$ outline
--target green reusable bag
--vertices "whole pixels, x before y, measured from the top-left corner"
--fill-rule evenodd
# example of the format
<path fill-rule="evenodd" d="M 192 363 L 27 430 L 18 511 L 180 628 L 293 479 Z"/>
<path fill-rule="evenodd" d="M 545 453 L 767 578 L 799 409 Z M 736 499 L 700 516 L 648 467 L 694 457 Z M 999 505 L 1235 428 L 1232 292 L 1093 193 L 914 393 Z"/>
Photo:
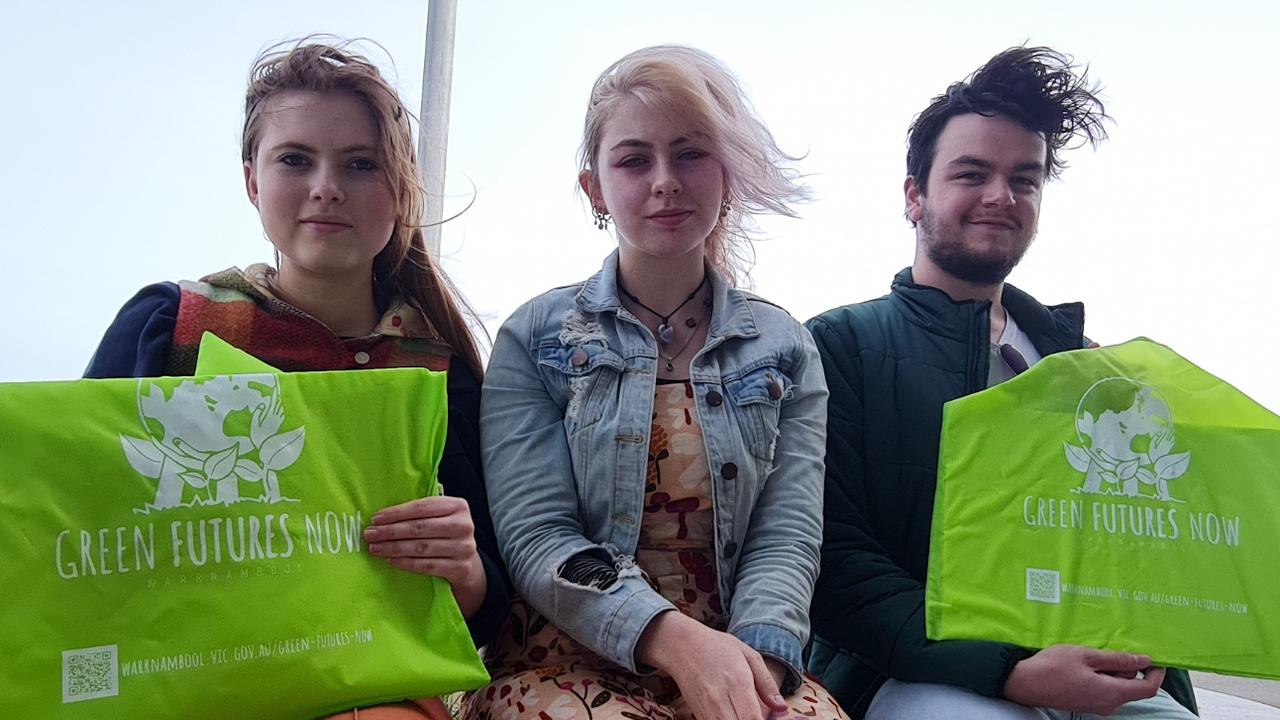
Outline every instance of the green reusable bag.
<path fill-rule="evenodd" d="M 0 585 L 6 593 L 0 611 L 0 718 L 313 718 L 357 706 L 478 687 L 488 681 L 446 581 L 397 570 L 367 553 L 361 535 L 374 513 L 386 506 L 437 493 L 436 473 L 446 434 L 446 375 L 416 368 L 280 374 L 218 341 L 202 344 L 199 377 L 0 384 Z"/>
<path fill-rule="evenodd" d="M 1140 339 L 1119 346 L 1051 355 L 1015 379 L 945 405 L 926 594 L 927 635 L 933 639 L 985 639 L 1040 649 L 1061 642 L 1147 654 L 1159 665 L 1261 677 L 1280 677 L 1280 583 L 1280 528 L 1275 519 L 1280 509 L 1280 418 L 1160 344 Z"/>

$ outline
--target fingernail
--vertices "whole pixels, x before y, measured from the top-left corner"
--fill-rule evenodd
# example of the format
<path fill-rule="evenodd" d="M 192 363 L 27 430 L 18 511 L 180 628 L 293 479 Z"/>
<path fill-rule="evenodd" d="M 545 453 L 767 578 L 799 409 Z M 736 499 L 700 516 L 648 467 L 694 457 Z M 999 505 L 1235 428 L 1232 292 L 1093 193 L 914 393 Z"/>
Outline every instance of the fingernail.
<path fill-rule="evenodd" d="M 382 555 L 382 544 L 369 544 L 368 549 L 369 553 L 373 555 Z"/>
<path fill-rule="evenodd" d="M 784 699 L 781 695 L 775 695 L 773 698 L 773 702 L 778 705 L 782 705 L 786 703 Z"/>

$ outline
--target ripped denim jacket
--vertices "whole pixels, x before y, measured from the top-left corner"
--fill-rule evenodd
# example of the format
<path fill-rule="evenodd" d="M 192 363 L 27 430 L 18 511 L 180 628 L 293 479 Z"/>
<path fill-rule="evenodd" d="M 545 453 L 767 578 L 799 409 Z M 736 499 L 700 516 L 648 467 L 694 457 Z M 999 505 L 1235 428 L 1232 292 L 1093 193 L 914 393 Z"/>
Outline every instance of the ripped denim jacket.
<path fill-rule="evenodd" d="M 506 321 L 496 338 L 482 393 L 482 448 L 491 509 L 501 549 L 519 594 L 566 632 L 603 657 L 636 673 L 635 645 L 651 619 L 673 606 L 652 589 L 634 566 L 643 502 L 658 356 L 653 334 L 619 304 L 616 251 L 586 283 L 552 290 L 526 303 Z M 712 478 L 719 591 L 730 619 L 728 631 L 763 654 L 781 660 L 790 670 L 784 690 L 798 684 L 802 649 L 808 638 L 810 599 L 818 571 L 821 530 L 827 388 L 815 345 L 805 328 L 778 307 L 729 286 L 720 274 L 710 270 L 714 304 L 707 339 L 692 361 L 691 380 Z"/>

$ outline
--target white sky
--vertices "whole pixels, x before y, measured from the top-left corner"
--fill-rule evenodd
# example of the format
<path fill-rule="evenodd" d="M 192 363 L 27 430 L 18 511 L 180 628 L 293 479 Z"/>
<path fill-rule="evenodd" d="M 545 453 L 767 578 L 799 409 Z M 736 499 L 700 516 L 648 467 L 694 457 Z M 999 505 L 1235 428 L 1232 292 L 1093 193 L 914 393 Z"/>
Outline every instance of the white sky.
<path fill-rule="evenodd" d="M 901 216 L 906 127 L 929 100 L 998 51 L 1023 40 L 1053 46 L 1091 64 L 1117 122 L 1099 151 L 1075 150 L 1063 179 L 1046 189 L 1038 241 L 1010 280 L 1046 302 L 1086 301 L 1089 335 L 1107 345 L 1142 334 L 1162 342 L 1279 411 L 1277 298 L 1267 274 L 1280 263 L 1277 215 L 1280 106 L 1276 94 L 1280 9 L 1265 0 L 1198 2 L 914 2 L 707 0 L 692 2 L 459 0 L 446 212 L 464 207 L 475 182 L 475 206 L 444 229 L 445 268 L 495 329 L 519 303 L 548 288 L 582 279 L 595 270 L 613 241 L 593 227 L 575 190 L 575 157 L 589 85 L 604 66 L 631 49 L 662 42 L 689 43 L 716 54 L 738 73 L 784 149 L 801 154 L 818 201 L 802 209 L 804 220 L 768 220 L 754 275 L 755 290 L 803 319 L 830 307 L 882 295 L 896 271 L 910 262 L 914 234 Z M 401 93 L 416 111 L 420 91 L 426 6 L 404 0 L 185 3 L 4 0 L 0 12 L 8 43 L 0 133 L 8 145 L 1 175 L 0 314 L 7 328 L 0 354 L 0 381 L 78 377 L 114 313 L 140 286 L 270 259 L 270 249 L 243 191 L 238 149 L 243 85 L 251 60 L 265 44 L 315 32 L 374 38 L 387 49 Z"/>

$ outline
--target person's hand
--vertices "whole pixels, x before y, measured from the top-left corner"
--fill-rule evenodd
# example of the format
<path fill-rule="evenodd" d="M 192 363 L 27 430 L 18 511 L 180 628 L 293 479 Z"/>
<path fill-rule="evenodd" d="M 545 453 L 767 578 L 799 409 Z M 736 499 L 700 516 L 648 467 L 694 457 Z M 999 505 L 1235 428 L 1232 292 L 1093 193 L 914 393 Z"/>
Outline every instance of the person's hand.
<path fill-rule="evenodd" d="M 787 676 L 788 670 L 785 664 L 771 657 L 762 656 L 766 666 L 775 682 L 777 689 L 782 687 Z"/>
<path fill-rule="evenodd" d="M 787 710 L 773 674 L 760 654 L 730 634 L 714 630 L 677 611 L 667 611 L 653 620 L 642 635 L 636 653 L 638 661 L 652 666 L 675 680 L 692 714 L 701 720 L 764 720 L 773 713 Z"/>
<path fill-rule="evenodd" d="M 1154 697 L 1166 676 L 1164 668 L 1152 668 L 1150 657 L 1128 653 L 1105 651 L 1071 645 L 1056 645 L 1040 651 L 1015 665 L 1004 687 L 1005 698 L 1023 705 L 1110 716 L 1124 703 Z"/>
<path fill-rule="evenodd" d="M 474 527 L 466 500 L 450 496 L 439 496 L 418 499 L 383 509 L 373 516 L 372 525 L 365 529 L 364 538 L 372 555 L 388 558 L 392 565 L 406 571 L 441 577 L 450 584 L 454 597 L 464 617 L 471 617 L 482 604 L 487 588 L 487 581 L 474 538 Z"/>

